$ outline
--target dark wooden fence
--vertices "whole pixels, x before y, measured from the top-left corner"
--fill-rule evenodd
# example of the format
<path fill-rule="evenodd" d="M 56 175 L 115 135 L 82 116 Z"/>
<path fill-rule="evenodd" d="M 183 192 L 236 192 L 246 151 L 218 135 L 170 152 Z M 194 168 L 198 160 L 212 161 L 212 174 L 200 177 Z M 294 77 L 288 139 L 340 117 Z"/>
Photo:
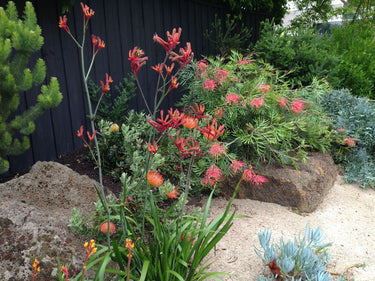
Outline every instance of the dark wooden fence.
<path fill-rule="evenodd" d="M 117 83 L 131 71 L 128 59 L 128 51 L 137 45 L 144 50 L 149 59 L 146 66 L 140 70 L 139 75 L 141 82 L 144 86 L 146 98 L 151 99 L 156 80 L 156 74 L 149 68 L 163 59 L 163 49 L 152 40 L 154 33 L 158 33 L 160 37 L 165 38 L 165 32 L 174 28 L 182 27 L 181 47 L 185 46 L 186 42 L 190 42 L 193 50 L 197 58 L 214 53 L 208 41 L 203 35 L 204 31 L 210 29 L 216 13 L 223 20 L 228 11 L 221 7 L 209 4 L 203 1 L 185 0 L 93 0 L 86 2 L 95 11 L 95 15 L 90 21 L 85 51 L 87 55 L 86 66 L 89 62 L 91 51 L 90 34 L 95 34 L 105 41 L 106 47 L 100 51 L 96 58 L 91 77 L 94 81 L 105 80 L 105 73 L 109 73 L 114 81 L 113 86 Z M 53 0 L 38 0 L 32 1 L 37 13 L 38 20 L 45 42 L 41 52 L 37 55 L 45 60 L 47 67 L 47 81 L 53 76 L 58 78 L 63 96 L 63 101 L 59 106 L 46 112 L 36 122 L 36 131 L 30 136 L 31 148 L 21 155 L 9 157 L 10 163 L 10 171 L 6 174 L 13 174 L 29 167 L 37 161 L 48 161 L 53 160 L 66 153 L 82 146 L 81 140 L 76 135 L 76 131 L 82 125 L 87 126 L 87 107 L 83 87 L 80 66 L 79 50 L 63 29 L 58 29 L 58 19 L 61 14 L 61 1 Z M 69 28 L 80 42 L 82 35 L 82 11 L 78 0 L 67 15 Z M 258 35 L 260 23 L 266 16 L 248 14 L 242 20 L 252 31 L 252 42 L 256 41 Z M 40 89 L 37 88 L 21 95 L 20 112 L 34 104 Z M 172 107 L 180 96 L 177 92 L 167 97 L 164 108 Z M 138 110 L 143 108 L 142 98 L 138 95 L 130 103 L 130 108 Z M 24 1 L 15 1 L 21 12 L 24 6 Z M 1 0 L 1 6 L 5 6 L 7 1 Z"/>

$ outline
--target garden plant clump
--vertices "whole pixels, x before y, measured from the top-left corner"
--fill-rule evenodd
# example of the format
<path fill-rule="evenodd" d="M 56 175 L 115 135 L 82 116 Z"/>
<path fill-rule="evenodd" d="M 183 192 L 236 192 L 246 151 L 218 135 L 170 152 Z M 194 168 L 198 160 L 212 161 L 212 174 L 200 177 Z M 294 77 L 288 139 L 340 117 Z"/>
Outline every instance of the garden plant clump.
<path fill-rule="evenodd" d="M 243 56 L 233 51 L 231 56 L 227 58 L 210 58 L 199 62 L 181 74 L 184 83 L 191 92 L 183 98 L 182 104 L 187 106 L 194 101 L 204 104 L 208 112 L 216 117 L 218 124 L 225 124 L 226 130 L 222 137 L 230 152 L 241 156 L 243 160 L 258 164 L 271 164 L 278 163 L 284 165 L 296 164 L 300 160 L 305 161 L 309 151 L 329 151 L 333 139 L 330 120 L 326 117 L 321 107 L 317 102 L 317 97 L 325 92 L 330 87 L 325 82 L 314 80 L 313 84 L 301 89 L 293 90 L 289 88 L 281 73 L 275 70 L 271 65 L 253 60 L 251 55 Z"/>
<path fill-rule="evenodd" d="M 153 39 L 165 49 L 164 61 L 152 67 L 159 77 L 152 106 L 148 103 L 138 79 L 139 72 L 148 59 L 141 48 L 135 47 L 129 51 L 129 59 L 137 86 L 147 109 L 147 115 L 130 113 L 125 121 L 136 120 L 133 124 L 145 120 L 139 127 L 124 123 L 119 125 L 107 120 L 95 120 L 103 97 L 110 91 L 111 77 L 107 73 L 105 82 L 101 81 L 101 92 L 93 107 L 91 103 L 88 79 L 96 56 L 105 45 L 104 41 L 97 36 L 91 35 L 93 54 L 88 68 L 86 69 L 83 49 L 88 25 L 95 12 L 81 2 L 84 17 L 82 43 L 78 42 L 69 29 L 66 16 L 60 17 L 59 27 L 66 31 L 81 51 L 82 67 L 82 74 L 89 106 L 91 129 L 85 137 L 83 126 L 76 133 L 88 148 L 98 168 L 100 182 L 97 191 L 100 198 L 93 221 L 106 238 L 106 245 L 96 244 L 94 238 L 84 245 L 87 253 L 82 271 L 73 280 L 84 280 L 87 269 L 95 269 L 95 280 L 103 280 L 108 277 L 126 280 L 201 280 L 223 273 L 206 273 L 207 265 L 202 265 L 203 260 L 230 228 L 235 215 L 229 211 L 234 195 L 221 215 L 211 222 L 206 221 L 215 187 L 222 177 L 222 171 L 214 164 L 205 164 L 206 169 L 203 184 L 211 186 L 213 190 L 202 215 L 186 215 L 184 210 L 191 187 L 191 181 L 195 160 L 204 155 L 212 155 L 204 159 L 212 163 L 226 151 L 218 139 L 225 131 L 225 125 L 218 126 L 217 121 L 205 112 L 205 106 L 197 103 L 185 108 L 184 112 L 172 108 L 166 112 L 159 110 L 160 105 L 167 95 L 180 85 L 176 77 L 192 60 L 194 55 L 189 42 L 177 53 L 173 51 L 180 42 L 181 28 L 167 32 L 167 41 L 155 34 Z M 123 184 L 123 190 L 118 199 L 104 196 L 102 177 L 102 162 L 107 158 L 102 156 L 103 151 L 109 154 L 122 153 L 117 159 L 129 157 L 128 162 L 119 165 L 122 169 L 113 174 L 122 172 L 120 179 Z M 253 172 L 251 166 L 247 167 L 243 163 L 234 170 L 238 173 L 243 172 L 243 179 L 260 183 L 265 180 Z M 174 183 L 164 177 L 162 173 L 168 169 L 167 162 L 178 167 L 178 180 Z M 80 218 L 76 210 L 70 224 L 77 230 L 93 234 Z M 163 210 L 159 209 L 157 202 L 166 198 L 175 199 L 175 204 Z M 59 267 L 60 280 L 68 279 L 69 267 Z M 113 146 L 112 141 L 121 143 L 120 147 Z"/>

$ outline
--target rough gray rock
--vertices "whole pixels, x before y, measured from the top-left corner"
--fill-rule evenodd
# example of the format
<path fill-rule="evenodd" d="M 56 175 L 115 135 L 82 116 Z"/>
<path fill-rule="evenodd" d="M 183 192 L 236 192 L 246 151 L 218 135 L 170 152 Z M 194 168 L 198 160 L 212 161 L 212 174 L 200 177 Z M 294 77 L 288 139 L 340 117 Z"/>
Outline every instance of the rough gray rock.
<path fill-rule="evenodd" d="M 80 237 L 73 234 L 68 225 L 74 206 L 85 216 L 95 209 L 94 204 L 98 199 L 94 186 L 99 184 L 86 176 L 82 176 L 63 165 L 53 162 L 37 162 L 32 168 L 29 173 L 0 185 L 0 280 L 31 280 L 32 270 L 32 263 L 36 257 L 40 262 L 40 271 L 37 278 L 38 281 L 49 280 L 54 280 L 53 275 L 57 275 L 57 255 L 62 265 L 71 264 L 69 272 L 72 275 L 80 270 L 86 254 L 83 245 L 85 241 Z"/>
<path fill-rule="evenodd" d="M 321 153 L 312 153 L 306 163 L 300 163 L 298 169 L 291 167 L 280 167 L 266 166 L 258 172 L 267 178 L 269 182 L 260 187 L 255 186 L 243 181 L 240 185 L 237 198 L 243 199 L 247 198 L 257 200 L 264 202 L 270 202 L 279 204 L 285 206 L 295 207 L 302 212 L 313 212 L 322 201 L 324 197 L 333 185 L 337 175 L 337 169 L 330 155 Z M 225 179 L 222 184 L 221 191 L 225 196 L 231 196 L 238 182 L 239 177 L 234 177 Z"/>

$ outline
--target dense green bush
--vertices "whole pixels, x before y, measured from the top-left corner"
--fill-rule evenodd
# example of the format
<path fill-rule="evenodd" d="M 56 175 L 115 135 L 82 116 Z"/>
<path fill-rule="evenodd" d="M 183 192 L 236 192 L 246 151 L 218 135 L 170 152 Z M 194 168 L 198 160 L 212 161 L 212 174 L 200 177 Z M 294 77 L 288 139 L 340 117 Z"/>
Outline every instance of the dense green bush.
<path fill-rule="evenodd" d="M 316 104 L 315 99 L 327 89 L 327 85 L 316 81 L 307 88 L 292 91 L 271 65 L 253 61 L 251 56 L 243 57 L 234 51 L 231 57 L 225 59 L 208 59 L 209 64 L 202 61 L 198 62 L 195 67 L 186 70 L 181 76 L 181 80 L 187 80 L 183 83 L 189 87 L 189 93 L 183 97 L 182 104 L 187 106 L 195 102 L 204 104 L 208 113 L 214 116 L 219 124 L 225 124 L 225 132 L 221 140 L 227 143 L 229 151 L 252 163 L 267 163 L 278 162 L 282 164 L 296 164 L 296 160 L 306 160 L 308 151 L 328 151 L 331 144 L 330 122 L 324 115 L 320 106 Z"/>
<path fill-rule="evenodd" d="M 330 51 L 329 44 L 329 38 L 323 36 L 319 36 L 318 30 L 311 28 L 306 28 L 302 26 L 294 29 L 284 27 L 276 26 L 266 21 L 263 25 L 260 39 L 253 48 L 256 53 L 256 58 L 261 58 L 268 63 L 281 70 L 287 71 L 286 77 L 290 81 L 292 88 L 309 85 L 313 81 L 314 77 L 321 78 L 328 76 L 328 81 L 334 85 L 338 85 L 340 81 L 337 74 L 340 58 Z"/>
<path fill-rule="evenodd" d="M 363 21 L 359 20 L 354 22 L 346 23 L 333 29 L 330 42 L 332 52 L 342 58 L 339 67 L 338 77 L 341 82 L 338 88 L 345 88 L 350 89 L 353 95 L 366 97 L 375 98 L 375 64 L 373 63 L 375 60 L 375 27 L 373 22 L 369 21 Z"/>
<path fill-rule="evenodd" d="M 349 182 L 359 182 L 361 187 L 370 187 L 375 188 L 375 105 L 366 99 L 353 96 L 346 90 L 336 90 L 323 95 L 321 104 L 334 123 L 335 130 L 344 131 L 348 137 L 345 143 L 341 146 L 333 146 L 332 151 L 333 156 L 336 163 L 340 163 L 345 168 L 345 174 L 344 178 Z"/>

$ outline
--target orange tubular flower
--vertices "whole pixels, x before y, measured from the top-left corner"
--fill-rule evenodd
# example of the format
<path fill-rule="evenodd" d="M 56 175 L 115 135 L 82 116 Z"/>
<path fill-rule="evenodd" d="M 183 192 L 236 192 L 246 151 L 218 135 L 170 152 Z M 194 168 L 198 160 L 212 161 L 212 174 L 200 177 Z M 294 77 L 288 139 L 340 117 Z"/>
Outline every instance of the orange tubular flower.
<path fill-rule="evenodd" d="M 175 64 L 173 62 L 170 67 L 167 67 L 165 64 L 164 67 L 165 67 L 167 76 L 170 75 L 173 69 Z"/>
<path fill-rule="evenodd" d="M 81 1 L 80 5 L 81 3 L 82 10 L 84 15 L 86 19 L 86 24 L 87 24 L 89 20 L 95 13 L 95 12 L 86 5 L 84 5 Z"/>
<path fill-rule="evenodd" d="M 162 175 L 158 172 L 153 170 L 149 170 L 147 174 L 147 180 L 150 185 L 154 187 L 157 187 L 163 184 L 163 180 L 164 182 Z"/>
<path fill-rule="evenodd" d="M 162 74 L 163 64 L 160 63 L 155 66 L 152 66 L 151 68 L 160 74 Z"/>
<path fill-rule="evenodd" d="M 182 119 L 182 125 L 187 128 L 189 129 L 193 129 L 197 126 L 198 122 L 198 120 L 192 116 L 187 114 L 186 113 Z"/>
<path fill-rule="evenodd" d="M 106 81 L 105 85 L 103 81 L 100 81 L 100 82 L 102 86 L 102 94 L 104 94 L 104 93 L 109 91 L 110 89 L 109 83 L 112 83 L 113 81 L 111 77 L 112 76 L 109 76 L 106 72 Z"/>
<path fill-rule="evenodd" d="M 83 138 L 83 125 L 81 125 L 79 130 L 77 130 L 77 135 L 79 138 Z"/>
<path fill-rule="evenodd" d="M 39 272 L 40 271 L 40 267 L 38 267 L 39 263 L 40 262 L 36 259 L 34 259 L 33 266 L 32 264 L 33 270 L 32 281 L 34 281 L 35 277 Z"/>
<path fill-rule="evenodd" d="M 95 50 L 95 46 L 97 45 L 98 41 L 96 36 L 95 35 L 91 35 L 92 42 L 93 48 L 93 53 Z"/>
<path fill-rule="evenodd" d="M 70 34 L 70 31 L 68 26 L 67 25 L 67 18 L 65 14 L 62 18 L 60 15 L 59 26 L 59 28 L 61 28 L 65 30 L 66 32 Z"/>
<path fill-rule="evenodd" d="M 98 51 L 106 46 L 105 45 L 105 44 L 103 40 L 102 40 L 98 37 L 97 36 L 98 43 L 98 47 L 97 51 Z"/>
<path fill-rule="evenodd" d="M 158 150 L 158 147 L 155 141 L 154 139 L 153 143 L 152 145 L 149 141 L 148 144 L 148 150 L 152 156 L 154 156 Z"/>
<path fill-rule="evenodd" d="M 172 35 L 168 30 L 167 33 L 168 42 L 167 42 L 162 39 L 155 33 L 153 37 L 153 40 L 161 45 L 168 53 L 170 52 L 180 43 L 179 40 L 181 33 L 182 29 L 180 27 L 176 33 L 176 28 L 175 27 L 172 31 Z"/>
<path fill-rule="evenodd" d="M 171 127 L 171 122 L 173 121 L 168 118 L 171 116 L 167 115 L 164 119 L 164 113 L 162 109 L 160 112 L 160 118 L 157 118 L 156 121 L 149 119 L 146 121 L 149 123 L 156 129 L 161 133 L 162 133 L 167 129 Z"/>
<path fill-rule="evenodd" d="M 145 63 L 146 65 L 146 60 L 148 60 L 148 57 L 142 57 L 144 54 L 143 50 L 139 49 L 137 48 L 139 47 L 134 47 L 132 51 L 131 49 L 129 52 L 129 59 L 131 63 L 131 67 L 133 72 L 134 72 L 135 76 L 137 76 L 137 74 L 141 66 L 142 67 Z"/>
<path fill-rule="evenodd" d="M 206 127 L 198 128 L 198 130 L 200 130 L 202 132 L 203 136 L 210 140 L 212 140 L 216 139 L 223 134 L 225 130 L 224 128 L 225 124 L 221 125 L 218 127 L 217 121 L 214 119 L 213 118 L 211 125 L 207 119 L 207 125 Z"/>
<path fill-rule="evenodd" d="M 178 194 L 178 191 L 176 187 L 173 189 L 174 190 L 166 194 L 168 198 L 174 199 L 177 198 Z"/>
<path fill-rule="evenodd" d="M 87 134 L 91 144 L 94 139 L 97 132 L 97 131 L 96 129 L 92 135 L 91 136 L 88 130 L 87 133 Z"/>
<path fill-rule="evenodd" d="M 171 77 L 171 82 L 169 87 L 168 92 L 172 90 L 172 89 L 176 89 L 178 87 L 179 83 L 177 83 L 177 78 L 174 76 Z"/>
<path fill-rule="evenodd" d="M 170 126 L 173 128 L 177 128 L 178 126 L 182 125 L 182 120 L 184 116 L 184 113 L 180 113 L 178 109 L 175 109 L 174 112 L 172 108 L 168 110 L 168 114 L 171 120 Z"/>
<path fill-rule="evenodd" d="M 199 120 L 198 121 L 204 118 L 206 118 L 210 116 L 208 115 L 203 115 L 204 109 L 205 111 L 205 106 L 202 104 L 198 105 L 197 103 L 194 103 L 194 106 L 190 106 L 190 108 L 194 113 L 195 117 Z"/>
<path fill-rule="evenodd" d="M 179 56 L 176 52 L 171 52 L 171 54 L 170 58 L 172 61 L 176 61 L 180 64 L 182 68 L 184 67 L 191 62 L 194 56 L 194 54 L 191 49 L 191 45 L 188 41 L 185 48 L 180 48 L 179 52 L 180 54 Z"/>

